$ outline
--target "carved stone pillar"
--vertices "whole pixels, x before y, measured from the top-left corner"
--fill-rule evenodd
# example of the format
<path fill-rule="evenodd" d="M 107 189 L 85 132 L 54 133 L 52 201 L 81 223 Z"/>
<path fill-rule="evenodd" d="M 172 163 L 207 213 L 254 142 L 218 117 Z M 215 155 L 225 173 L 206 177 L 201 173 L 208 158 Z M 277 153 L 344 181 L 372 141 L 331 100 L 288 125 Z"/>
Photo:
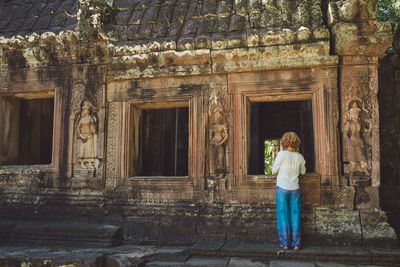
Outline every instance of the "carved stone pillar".
<path fill-rule="evenodd" d="M 358 187 L 372 186 L 376 187 L 380 185 L 379 156 L 379 119 L 377 97 L 377 57 L 342 56 L 340 74 L 340 91 L 341 121 L 343 171 L 350 185 Z"/>
<path fill-rule="evenodd" d="M 335 53 L 340 56 L 339 83 L 339 102 L 341 113 L 341 119 L 340 128 L 342 144 L 342 170 L 344 177 L 341 181 L 341 187 L 349 186 L 355 188 L 354 203 L 354 208 L 360 210 L 364 241 L 382 239 L 393 239 L 395 235 L 392 229 L 385 220 L 376 221 L 377 226 L 371 227 L 377 217 L 381 218 L 379 203 L 380 169 L 379 124 L 379 115 L 377 95 L 378 89 L 378 58 L 384 55 L 392 40 L 390 23 L 376 21 L 376 0 L 341 0 L 339 1 L 330 1 L 328 9 L 328 19 L 333 37 Z M 379 212 L 379 216 L 371 215 L 373 211 Z M 373 232 L 378 227 L 386 230 Z M 366 216 L 372 219 L 367 221 Z"/>
<path fill-rule="evenodd" d="M 111 102 L 108 106 L 108 113 L 107 120 L 108 118 L 107 129 L 107 135 L 106 152 L 107 150 L 106 159 L 106 188 L 111 189 L 116 188 L 117 184 L 117 180 L 120 176 L 121 158 L 121 146 L 117 144 L 121 143 L 122 127 L 122 109 L 123 103 L 119 102 Z"/>

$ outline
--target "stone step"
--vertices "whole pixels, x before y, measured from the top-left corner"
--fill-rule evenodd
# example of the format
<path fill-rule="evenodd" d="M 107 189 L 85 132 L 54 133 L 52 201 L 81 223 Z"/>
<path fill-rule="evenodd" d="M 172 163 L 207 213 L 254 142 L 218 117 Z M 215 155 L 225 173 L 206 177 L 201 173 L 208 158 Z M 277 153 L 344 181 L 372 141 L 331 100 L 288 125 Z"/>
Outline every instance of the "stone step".
<path fill-rule="evenodd" d="M 8 247 L 0 247 L 0 266 L 8 266 L 12 267 L 17 266 L 33 266 L 38 267 L 61 266 L 103 266 L 104 250 L 100 248 L 96 249 L 86 249 L 82 248 L 70 249 L 62 248 L 28 247 L 23 246 L 15 247 Z"/>
<path fill-rule="evenodd" d="M 113 225 L 71 221 L 35 221 L 31 222 L 20 222 L 15 225 L 10 232 L 8 245 L 14 246 L 25 245 L 67 246 L 90 247 L 106 247 L 120 245 L 123 240 L 123 232 L 121 227 Z"/>
<path fill-rule="evenodd" d="M 144 266 L 149 267 L 158 267 L 166 266 L 187 267 L 224 267 L 228 265 L 229 259 L 227 258 L 222 258 L 216 257 L 212 258 L 202 257 L 193 257 L 184 262 L 178 261 L 174 262 L 156 261 L 151 261 Z"/>
<path fill-rule="evenodd" d="M 313 245 L 304 246 L 300 251 L 288 250 L 282 250 L 278 243 L 266 243 L 228 242 L 218 247 L 213 244 L 203 243 L 195 245 L 191 247 L 191 256 L 214 257 L 239 258 L 246 258 L 254 260 L 271 260 L 306 261 L 335 262 L 345 264 L 367 264 L 386 265 L 400 262 L 400 247 L 388 247 L 334 246 L 311 246 Z"/>
<path fill-rule="evenodd" d="M 245 243 L 235 245 L 227 243 L 224 247 L 217 250 L 213 256 L 201 256 L 193 254 L 194 250 L 189 247 L 165 247 L 132 245 L 102 248 L 30 247 L 26 246 L 16 247 L 0 247 L 0 266 L 20 266 L 24 265 L 39 266 L 88 266 L 111 267 L 142 266 L 225 266 L 232 267 L 236 266 L 245 267 L 271 266 L 276 267 L 284 266 L 319 267 L 342 267 L 350 265 L 355 266 L 399 266 L 400 260 L 400 248 L 396 247 L 389 248 L 353 247 L 341 247 L 327 246 L 323 247 L 307 246 L 299 251 L 284 251 L 275 245 Z M 190 255 L 187 259 L 186 251 L 190 251 Z"/>
<path fill-rule="evenodd" d="M 152 258 L 154 261 L 165 262 L 183 262 L 187 260 L 190 256 L 190 251 L 188 247 L 163 247 L 153 252 Z"/>
<path fill-rule="evenodd" d="M 152 261 L 148 263 L 144 266 L 149 267 L 179 267 L 183 266 L 184 263 L 180 262 L 170 262 L 156 261 Z"/>
<path fill-rule="evenodd" d="M 256 261 L 248 259 L 240 258 L 229 258 L 225 259 L 215 258 L 193 258 L 188 261 L 184 262 L 166 262 L 156 261 L 150 262 L 145 265 L 147 267 L 163 267 L 167 266 L 172 267 L 347 267 L 351 266 L 356 267 L 363 267 L 366 265 L 358 264 L 350 265 L 331 262 L 321 262 L 299 261 L 294 260 L 292 261 L 277 260 L 269 261 Z M 373 267 L 380 267 L 377 265 L 367 265 Z"/>
<path fill-rule="evenodd" d="M 233 257 L 235 258 L 230 258 L 227 267 L 265 267 L 269 266 L 267 262 L 264 262 L 256 261 L 244 258 L 237 258 Z"/>
<path fill-rule="evenodd" d="M 13 221 L 0 221 L 0 245 L 4 245 L 8 243 L 9 242 L 10 234 L 11 233 L 13 228 L 15 227 L 17 223 Z"/>

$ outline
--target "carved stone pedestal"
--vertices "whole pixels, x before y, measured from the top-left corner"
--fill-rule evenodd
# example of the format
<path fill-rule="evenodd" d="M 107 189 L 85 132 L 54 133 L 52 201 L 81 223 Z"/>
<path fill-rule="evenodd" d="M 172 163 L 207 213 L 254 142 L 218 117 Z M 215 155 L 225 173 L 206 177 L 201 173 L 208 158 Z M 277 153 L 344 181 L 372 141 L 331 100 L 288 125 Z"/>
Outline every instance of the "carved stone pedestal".
<path fill-rule="evenodd" d="M 80 168 L 76 168 L 74 171 L 74 177 L 79 178 L 86 178 L 95 177 L 96 173 L 96 170 L 93 168 L 86 168 L 84 169 Z"/>

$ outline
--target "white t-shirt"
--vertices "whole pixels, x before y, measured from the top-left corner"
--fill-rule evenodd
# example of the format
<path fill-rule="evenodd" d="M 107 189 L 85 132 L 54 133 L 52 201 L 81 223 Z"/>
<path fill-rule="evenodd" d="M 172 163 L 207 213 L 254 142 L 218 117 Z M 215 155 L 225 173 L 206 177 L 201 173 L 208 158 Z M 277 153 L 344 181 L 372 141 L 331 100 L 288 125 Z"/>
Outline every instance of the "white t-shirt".
<path fill-rule="evenodd" d="M 279 151 L 277 157 L 276 157 L 273 165 L 272 172 L 274 173 L 278 172 L 277 179 L 277 186 L 286 190 L 294 190 L 299 189 L 298 174 L 305 174 L 306 170 L 305 165 L 305 159 L 300 153 L 296 152 L 291 152 L 287 150 L 282 150 L 284 151 Z"/>

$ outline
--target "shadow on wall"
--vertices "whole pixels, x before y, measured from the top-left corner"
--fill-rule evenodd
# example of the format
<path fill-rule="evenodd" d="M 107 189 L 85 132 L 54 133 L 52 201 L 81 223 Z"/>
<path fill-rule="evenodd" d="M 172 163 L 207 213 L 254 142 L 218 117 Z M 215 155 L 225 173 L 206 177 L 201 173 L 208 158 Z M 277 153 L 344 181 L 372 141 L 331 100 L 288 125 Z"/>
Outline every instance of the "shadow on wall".
<path fill-rule="evenodd" d="M 380 200 L 382 208 L 387 213 L 389 222 L 395 229 L 398 237 L 400 236 L 400 145 L 400 56 L 400 32 L 399 30 L 393 44 L 394 51 L 379 61 L 379 91 L 378 95 L 380 120 L 381 174 Z"/>

